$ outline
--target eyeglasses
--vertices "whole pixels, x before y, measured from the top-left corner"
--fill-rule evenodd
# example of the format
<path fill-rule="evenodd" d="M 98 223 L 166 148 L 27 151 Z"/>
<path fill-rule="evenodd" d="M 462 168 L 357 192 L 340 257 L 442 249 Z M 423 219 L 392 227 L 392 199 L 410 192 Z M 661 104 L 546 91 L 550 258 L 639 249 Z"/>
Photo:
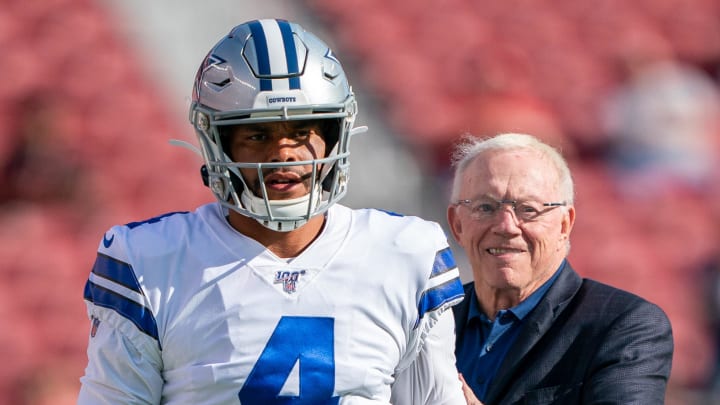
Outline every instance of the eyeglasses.
<path fill-rule="evenodd" d="M 483 199 L 469 200 L 471 199 L 463 199 L 454 203 L 454 205 L 461 205 L 467 207 L 470 211 L 471 218 L 480 221 L 487 221 L 495 218 L 496 214 L 501 210 L 503 205 L 511 205 L 513 214 L 518 222 L 530 222 L 534 220 L 555 208 L 562 206 L 566 206 L 568 202 L 553 202 L 543 203 L 531 201 L 503 200 Z"/>

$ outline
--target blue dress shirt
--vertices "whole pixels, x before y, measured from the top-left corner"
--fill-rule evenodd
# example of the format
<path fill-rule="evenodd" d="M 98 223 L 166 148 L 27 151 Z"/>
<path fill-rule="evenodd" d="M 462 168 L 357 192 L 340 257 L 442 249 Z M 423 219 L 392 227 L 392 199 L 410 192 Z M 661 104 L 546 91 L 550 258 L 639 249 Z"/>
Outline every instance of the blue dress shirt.
<path fill-rule="evenodd" d="M 475 290 L 471 290 L 470 296 L 465 298 L 471 301 L 463 340 L 456 349 L 457 368 L 480 401 L 484 401 L 489 386 L 517 336 L 526 317 L 535 307 L 559 275 L 562 264 L 550 279 L 523 301 L 513 308 L 498 311 L 493 322 L 480 310 Z"/>

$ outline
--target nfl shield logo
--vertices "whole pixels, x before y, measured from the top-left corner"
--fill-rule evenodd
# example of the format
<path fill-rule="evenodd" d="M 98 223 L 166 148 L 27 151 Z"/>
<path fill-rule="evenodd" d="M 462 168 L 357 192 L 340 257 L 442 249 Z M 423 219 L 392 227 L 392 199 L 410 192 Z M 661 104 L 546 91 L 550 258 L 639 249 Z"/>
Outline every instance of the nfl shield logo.
<path fill-rule="evenodd" d="M 93 316 L 91 318 L 92 324 L 90 334 L 91 337 L 95 337 L 99 326 L 101 321 L 97 318 Z"/>
<path fill-rule="evenodd" d="M 293 293 L 297 291 L 297 283 L 301 275 L 303 275 L 307 272 L 304 270 L 299 271 L 280 271 L 276 272 L 275 277 L 273 283 L 276 284 L 282 283 L 283 287 L 283 291 L 287 293 Z"/>

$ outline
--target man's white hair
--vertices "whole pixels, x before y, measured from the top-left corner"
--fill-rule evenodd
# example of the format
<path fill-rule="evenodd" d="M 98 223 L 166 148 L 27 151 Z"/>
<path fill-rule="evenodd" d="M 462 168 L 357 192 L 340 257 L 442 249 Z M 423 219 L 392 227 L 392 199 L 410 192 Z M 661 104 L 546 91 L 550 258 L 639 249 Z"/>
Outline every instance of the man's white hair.
<path fill-rule="evenodd" d="M 452 165 L 454 169 L 454 174 L 451 193 L 451 200 L 455 202 L 459 197 L 462 175 L 467 166 L 482 152 L 494 150 L 510 150 L 523 149 L 537 151 L 547 158 L 557 170 L 557 174 L 560 196 L 568 205 L 572 205 L 574 201 L 574 185 L 571 173 L 567 163 L 560 151 L 531 135 L 519 133 L 504 133 L 492 137 L 484 138 L 477 137 L 471 134 L 465 134 L 456 145 L 451 156 Z"/>

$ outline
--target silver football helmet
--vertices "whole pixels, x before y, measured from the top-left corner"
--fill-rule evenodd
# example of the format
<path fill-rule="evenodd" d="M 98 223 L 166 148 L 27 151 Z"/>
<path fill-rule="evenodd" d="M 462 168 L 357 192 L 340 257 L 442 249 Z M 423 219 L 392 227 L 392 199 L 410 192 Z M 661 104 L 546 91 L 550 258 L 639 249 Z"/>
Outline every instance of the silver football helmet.
<path fill-rule="evenodd" d="M 266 19 L 247 22 L 234 28 L 212 48 L 199 68 L 194 84 L 190 118 L 198 137 L 204 161 L 203 178 L 221 205 L 257 220 L 268 228 L 278 231 L 291 231 L 303 225 L 312 217 L 324 212 L 347 193 L 349 141 L 352 134 L 365 131 L 365 127 L 353 128 L 357 110 L 356 100 L 340 63 L 325 43 L 299 25 L 284 20 Z M 223 127 L 251 123 L 309 119 L 322 119 L 335 120 L 338 134 L 325 134 L 327 155 L 314 160 L 294 162 L 233 162 L 223 148 Z M 261 195 L 254 195 L 239 169 L 257 170 L 259 180 L 263 178 L 263 171 L 291 165 L 312 166 L 312 191 L 306 196 L 290 200 L 270 200 L 263 182 Z"/>

